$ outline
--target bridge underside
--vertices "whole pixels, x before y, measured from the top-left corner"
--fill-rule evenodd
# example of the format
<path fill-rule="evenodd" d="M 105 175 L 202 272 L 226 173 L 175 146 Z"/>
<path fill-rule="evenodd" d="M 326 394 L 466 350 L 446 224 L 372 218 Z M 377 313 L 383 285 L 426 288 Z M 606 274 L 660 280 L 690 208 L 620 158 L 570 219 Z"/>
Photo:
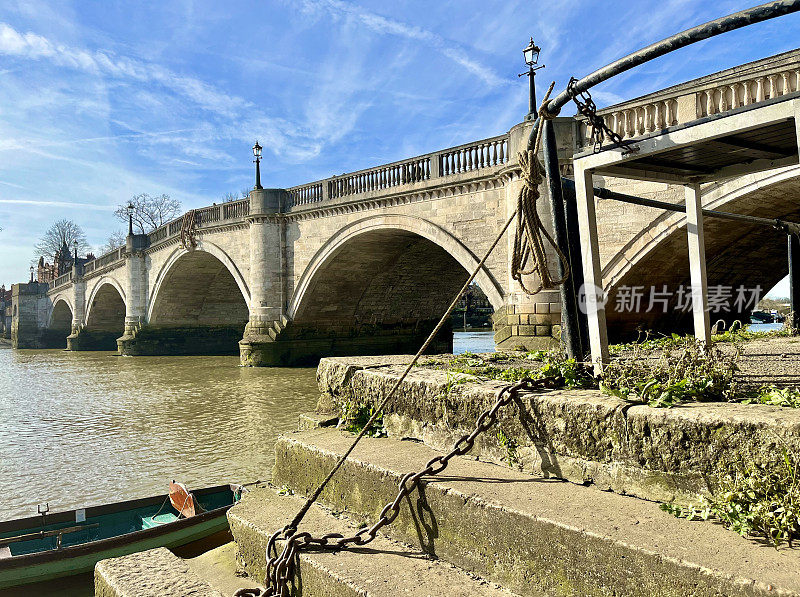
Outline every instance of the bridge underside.
<path fill-rule="evenodd" d="M 710 296 L 721 296 L 720 303 L 726 303 L 723 310 L 710 305 L 711 323 L 721 319 L 728 325 L 737 319 L 749 323 L 749 314 L 755 306 L 751 300 L 757 292 L 761 297 L 788 273 L 787 234 L 769 227 L 707 217 L 704 223 L 707 276 Z M 676 227 L 654 249 L 633 264 L 610 291 L 606 310 L 609 335 L 611 342 L 629 340 L 639 335 L 639 329 L 667 332 L 693 333 L 691 308 L 680 309 L 679 288 L 689 289 L 690 283 L 687 234 L 685 226 Z M 723 211 L 800 222 L 800 180 L 789 179 L 745 195 L 725 204 Z M 657 303 L 649 313 L 651 287 L 662 292 L 664 285 L 671 296 L 668 304 Z M 637 287 L 643 291 L 641 305 L 632 311 L 619 308 Z"/>
<path fill-rule="evenodd" d="M 79 330 L 74 330 L 67 340 L 67 349 L 72 350 L 117 350 L 117 339 L 123 334 L 126 308 L 124 301 L 118 290 L 110 284 L 104 284 L 97 292 L 92 300 L 92 304 L 88 305 L 88 313 L 85 326 Z"/>
<path fill-rule="evenodd" d="M 72 311 L 68 304 L 64 301 L 58 301 L 54 306 L 49 325 L 46 329 L 41 330 L 40 336 L 38 342 L 39 346 L 30 346 L 33 348 L 56 348 L 65 349 L 67 342 L 67 337 L 71 334 L 73 316 Z"/>
<path fill-rule="evenodd" d="M 243 342 L 243 363 L 266 365 L 311 363 L 324 356 L 416 353 L 469 275 L 454 257 L 434 242 L 405 230 L 380 230 L 360 234 L 333 252 L 314 274 L 290 323 L 276 335 L 275 341 L 253 347 Z M 452 328 L 448 323 L 437 336 L 427 352 L 452 352 Z"/>
<path fill-rule="evenodd" d="M 242 337 L 248 318 L 248 307 L 240 289 L 226 266 L 215 257 L 202 251 L 194 251 L 179 258 L 167 273 L 157 289 L 148 324 L 144 326 L 131 338 L 120 341 L 120 353 L 128 355 L 238 355 L 238 342 Z"/>

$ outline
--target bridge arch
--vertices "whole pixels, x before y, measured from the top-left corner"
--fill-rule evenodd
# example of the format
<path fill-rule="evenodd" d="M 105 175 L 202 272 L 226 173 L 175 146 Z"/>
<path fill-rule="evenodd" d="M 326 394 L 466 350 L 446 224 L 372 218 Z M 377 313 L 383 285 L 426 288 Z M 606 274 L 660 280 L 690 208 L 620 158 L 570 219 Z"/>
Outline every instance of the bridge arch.
<path fill-rule="evenodd" d="M 741 286 L 751 290 L 760 287 L 762 296 L 786 275 L 788 269 L 785 233 L 771 228 L 706 217 L 704 224 L 708 282 L 710 287 L 721 285 L 735 289 Z M 654 218 L 649 226 L 631 239 L 605 267 L 602 274 L 612 305 L 616 294 L 622 287 L 667 285 L 671 289 L 690 284 L 685 215 L 666 211 Z M 796 221 L 800 220 L 800 164 L 769 172 L 749 175 L 703 187 L 703 208 Z M 631 334 L 632 319 L 607 308 L 610 333 L 619 339 Z M 691 312 L 673 312 L 669 322 L 673 328 L 683 326 L 690 332 Z M 743 313 L 733 309 L 729 312 L 712 313 L 712 317 L 730 320 L 742 317 Z M 659 328 L 657 315 L 646 316 L 637 323 L 644 327 Z"/>
<path fill-rule="evenodd" d="M 48 325 L 42 336 L 42 343 L 44 347 L 53 348 L 66 348 L 67 342 L 67 337 L 71 334 L 73 317 L 73 306 L 67 298 L 62 296 L 55 299 L 50 313 L 48 319 Z"/>
<path fill-rule="evenodd" d="M 288 316 L 293 319 L 297 316 L 313 287 L 313 283 L 325 266 L 349 244 L 359 237 L 384 232 L 406 233 L 405 236 L 411 235 L 427 240 L 448 255 L 469 274 L 476 268 L 480 260 L 457 238 L 439 226 L 421 218 L 402 215 L 379 215 L 359 220 L 341 229 L 319 249 L 306 267 L 296 287 L 288 308 Z M 474 280 L 486 295 L 495 311 L 504 305 L 502 288 L 484 265 Z"/>
<path fill-rule="evenodd" d="M 69 336 L 72 324 L 74 309 L 68 298 L 62 296 L 56 298 L 54 302 L 48 318 L 48 329 L 66 329 Z"/>
<path fill-rule="evenodd" d="M 238 345 L 249 317 L 249 291 L 243 276 L 231 258 L 216 245 L 205 242 L 192 251 L 178 248 L 171 254 L 159 271 L 150 297 L 147 315 L 148 328 L 142 331 L 138 340 L 141 344 L 152 335 L 152 352 L 162 350 L 174 354 L 238 354 Z"/>
<path fill-rule="evenodd" d="M 299 281 L 287 311 L 292 323 L 285 339 L 309 343 L 316 355 L 353 354 L 398 354 L 416 351 L 432 329 L 479 261 L 458 239 L 438 226 L 420 218 L 392 215 L 384 215 L 361 219 L 343 228 L 320 248 L 306 267 Z M 503 305 L 503 293 L 487 269 L 483 269 L 477 278 L 479 286 L 495 310 Z M 434 352 L 452 351 L 452 334 L 449 324 L 437 338 L 430 350 Z"/>
<path fill-rule="evenodd" d="M 169 256 L 159 269 L 149 295 L 147 315 L 147 322 L 151 321 L 155 300 L 159 293 L 166 277 L 173 269 L 177 261 L 187 255 L 194 253 L 207 253 L 215 258 L 226 267 L 239 289 L 249 309 L 250 297 L 250 291 L 244 275 L 236 264 L 225 251 L 215 244 L 206 241 L 200 240 L 197 247 L 191 251 L 178 246 Z"/>
<path fill-rule="evenodd" d="M 126 303 L 125 292 L 120 283 L 112 277 L 104 276 L 93 287 L 86 303 L 85 329 L 82 333 L 83 337 L 80 343 L 95 350 L 116 350 L 116 339 L 122 336 L 124 331 L 126 310 Z"/>

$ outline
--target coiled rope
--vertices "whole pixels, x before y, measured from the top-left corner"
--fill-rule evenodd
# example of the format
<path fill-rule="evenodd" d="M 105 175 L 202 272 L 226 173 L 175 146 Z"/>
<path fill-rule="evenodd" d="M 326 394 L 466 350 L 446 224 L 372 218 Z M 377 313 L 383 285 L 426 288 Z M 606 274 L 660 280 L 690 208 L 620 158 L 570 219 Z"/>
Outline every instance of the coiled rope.
<path fill-rule="evenodd" d="M 564 282 L 569 276 L 567 260 L 545 228 L 537 212 L 537 201 L 540 195 L 539 186 L 543 180 L 542 171 L 537 156 L 540 147 L 543 126 L 539 125 L 534 149 L 518 153 L 524 183 L 519 195 L 516 209 L 510 216 L 479 263 L 459 291 L 435 327 L 384 398 L 374 410 L 372 415 L 346 451 L 341 455 L 331 470 L 305 502 L 291 522 L 271 536 L 266 550 L 267 566 L 265 582 L 267 588 L 262 594 L 259 589 L 249 588 L 241 589 L 234 593 L 234 597 L 257 596 L 288 596 L 288 570 L 282 566 L 296 557 L 298 546 L 292 544 L 290 540 L 296 533 L 305 515 L 317 500 L 328 483 L 344 463 L 395 394 L 411 370 L 445 324 L 461 297 L 476 277 L 514 219 L 518 217 L 512 260 L 512 276 L 527 294 L 533 295 L 543 289 L 551 289 Z M 564 264 L 566 274 L 557 280 L 551 275 L 548 267 L 542 235 L 546 238 Z M 539 110 L 540 123 L 555 117 L 544 110 L 554 86 L 554 81 L 546 93 Z M 522 276 L 536 273 L 541 282 L 536 290 L 530 291 L 522 281 Z M 271 554 L 279 540 L 286 540 L 283 552 L 273 558 Z M 532 256 L 534 263 L 530 270 L 524 269 Z"/>
<path fill-rule="evenodd" d="M 537 203 L 540 196 L 539 187 L 544 179 L 538 157 L 542 137 L 543 121 L 554 117 L 544 109 L 555 83 L 551 83 L 539 111 L 539 126 L 534 147 L 518 154 L 519 164 L 522 171 L 523 186 L 517 198 L 517 213 L 521 214 L 517 221 L 511 265 L 511 278 L 516 280 L 527 294 L 533 295 L 542 290 L 554 289 L 567 280 L 570 274 L 569 261 L 544 226 L 538 213 Z M 559 279 L 553 277 L 548 266 L 544 239 L 546 239 L 563 265 L 564 274 Z M 527 276 L 537 274 L 539 282 L 535 290 L 528 289 L 522 277 Z M 526 269 L 528 261 L 532 256 L 533 260 L 532 268 Z"/>

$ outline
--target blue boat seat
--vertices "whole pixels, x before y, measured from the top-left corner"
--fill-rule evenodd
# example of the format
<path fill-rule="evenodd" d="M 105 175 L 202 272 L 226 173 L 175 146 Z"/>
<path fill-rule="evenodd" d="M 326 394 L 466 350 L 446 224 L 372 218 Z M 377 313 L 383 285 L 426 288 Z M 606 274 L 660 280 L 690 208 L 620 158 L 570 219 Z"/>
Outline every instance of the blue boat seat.
<path fill-rule="evenodd" d="M 156 527 L 179 520 L 178 515 L 170 512 L 164 512 L 151 517 L 147 516 L 141 518 L 142 524 L 142 529 L 147 529 Z"/>

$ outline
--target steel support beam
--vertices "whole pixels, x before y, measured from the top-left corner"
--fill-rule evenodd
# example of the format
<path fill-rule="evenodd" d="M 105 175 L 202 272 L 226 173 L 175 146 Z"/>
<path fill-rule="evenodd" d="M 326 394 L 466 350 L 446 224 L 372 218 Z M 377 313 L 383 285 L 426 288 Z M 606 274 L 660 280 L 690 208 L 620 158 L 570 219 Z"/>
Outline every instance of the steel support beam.
<path fill-rule="evenodd" d="M 788 234 L 788 251 L 789 283 L 790 310 L 793 313 L 792 326 L 795 332 L 800 328 L 800 242 L 797 234 Z"/>
<path fill-rule="evenodd" d="M 701 192 L 699 184 L 691 184 L 685 186 L 685 197 L 687 220 L 687 227 L 692 297 L 692 307 L 695 337 L 699 341 L 708 344 L 711 338 L 708 304 L 707 281 L 703 223 L 703 211 L 701 205 Z"/>
<path fill-rule="evenodd" d="M 610 362 L 605 311 L 605 296 L 603 289 L 601 266 L 593 189 L 592 170 L 575 169 L 575 178 L 577 211 L 579 219 L 581 242 L 583 250 L 583 269 L 585 283 L 583 301 L 588 321 L 589 341 L 592 362 L 595 372 L 601 374 L 604 365 Z"/>

